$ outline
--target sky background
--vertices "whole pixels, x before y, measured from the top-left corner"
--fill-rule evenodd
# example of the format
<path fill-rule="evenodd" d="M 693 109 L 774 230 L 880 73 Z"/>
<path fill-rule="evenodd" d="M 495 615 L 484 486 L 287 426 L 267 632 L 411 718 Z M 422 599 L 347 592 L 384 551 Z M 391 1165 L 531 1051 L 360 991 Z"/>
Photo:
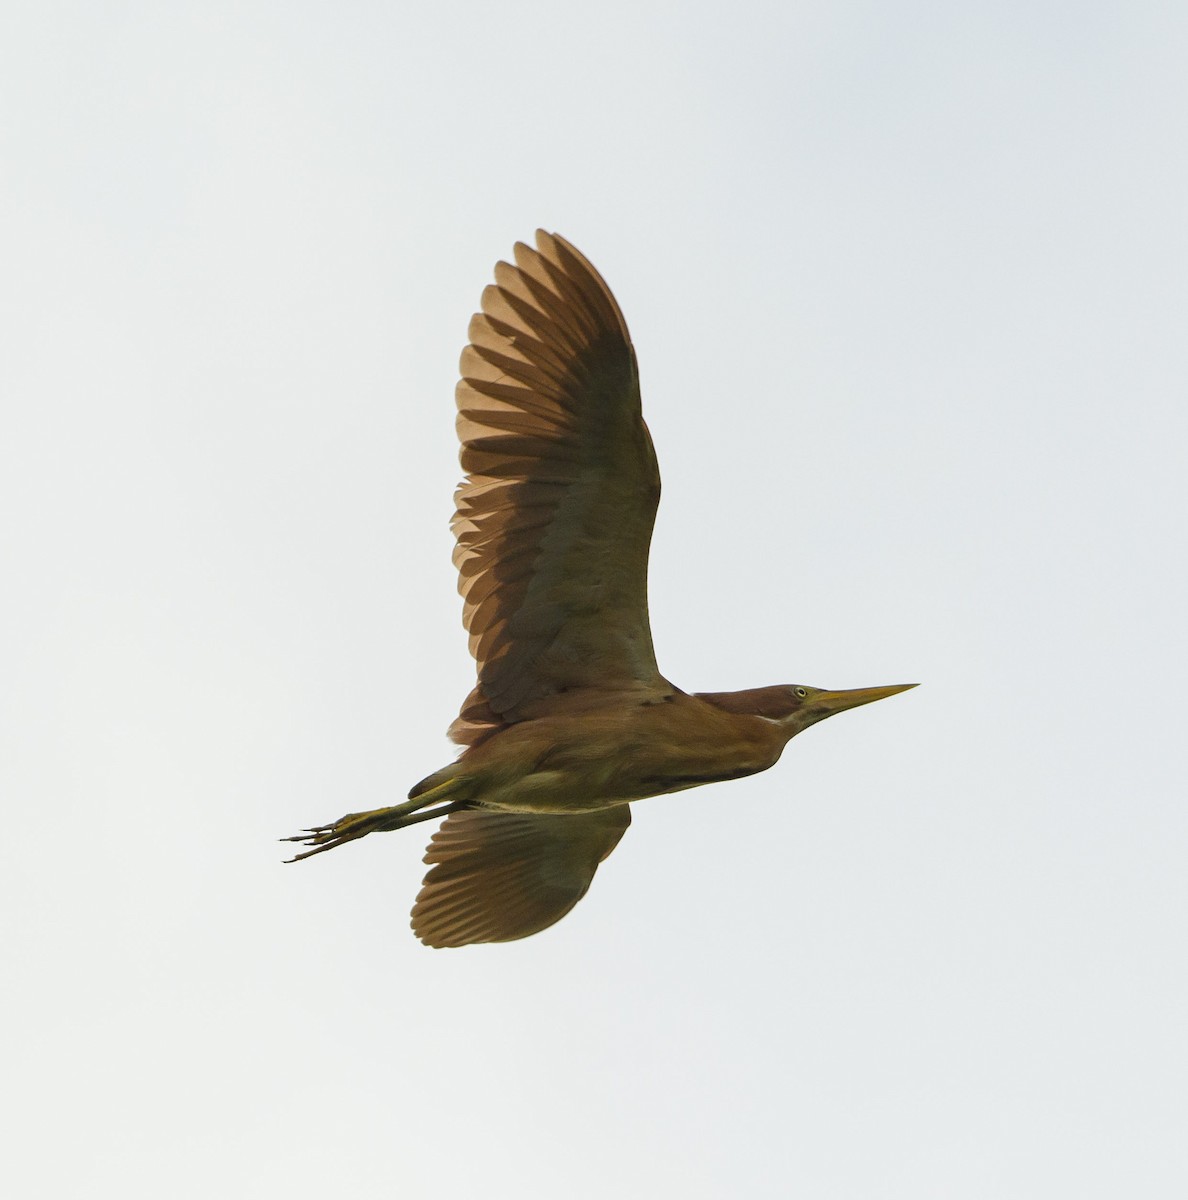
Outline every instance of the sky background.
<path fill-rule="evenodd" d="M 1188 781 L 1185 770 L 1188 226 L 1188 11 L 1165 3 L 493 3 L 9 4 L 0 38 L 0 676 L 2 1189 L 11 1196 L 565 1197 L 1076 1198 L 1188 1195 Z M 572 239 L 610 282 L 631 327 L 665 486 L 651 564 L 651 609 L 661 670 L 688 691 L 800 682 L 839 688 L 921 680 L 920 689 L 809 730 L 766 775 L 644 802 L 586 900 L 554 929 L 519 944 L 430 952 L 407 930 L 427 830 L 380 836 L 292 867 L 278 836 L 389 802 L 454 755 L 443 734 L 473 680 L 450 560 L 456 361 L 492 265 L 541 224 Z"/>

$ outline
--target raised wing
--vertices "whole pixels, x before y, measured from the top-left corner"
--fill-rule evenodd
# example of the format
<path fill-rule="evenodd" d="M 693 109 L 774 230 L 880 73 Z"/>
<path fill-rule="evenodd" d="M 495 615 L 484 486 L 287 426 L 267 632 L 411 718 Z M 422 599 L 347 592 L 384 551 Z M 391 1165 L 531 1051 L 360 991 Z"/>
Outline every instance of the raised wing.
<path fill-rule="evenodd" d="M 421 941 L 432 947 L 455 947 L 475 943 L 512 941 L 537 933 L 565 916 L 587 891 L 598 866 L 614 849 L 631 821 L 628 804 L 602 810 L 566 815 L 513 813 L 475 809 L 452 813 L 433 836 L 424 861 L 432 865 L 412 911 L 412 928 Z"/>
<path fill-rule="evenodd" d="M 647 612 L 646 577 L 650 539 L 660 492 L 659 471 L 650 437 L 642 418 L 636 361 L 624 319 L 607 286 L 587 260 L 561 237 L 537 231 L 537 250 L 517 243 L 514 266 L 500 262 L 470 326 L 457 392 L 461 463 L 468 475 L 456 493 L 455 551 L 470 647 L 478 665 L 478 683 L 450 732 L 457 742 L 474 743 L 495 728 L 533 715 L 535 701 L 575 688 L 622 690 L 665 687 L 655 661 Z"/>

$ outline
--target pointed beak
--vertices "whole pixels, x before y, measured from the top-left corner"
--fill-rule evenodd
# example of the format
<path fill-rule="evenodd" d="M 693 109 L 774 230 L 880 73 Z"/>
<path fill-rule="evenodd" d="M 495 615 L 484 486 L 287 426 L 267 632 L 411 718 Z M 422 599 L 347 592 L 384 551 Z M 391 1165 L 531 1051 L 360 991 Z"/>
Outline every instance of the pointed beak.
<path fill-rule="evenodd" d="M 813 698 L 812 707 L 821 710 L 824 715 L 831 715 L 873 702 L 910 689 L 919 685 L 915 684 L 907 684 L 836 691 L 825 691 Z"/>

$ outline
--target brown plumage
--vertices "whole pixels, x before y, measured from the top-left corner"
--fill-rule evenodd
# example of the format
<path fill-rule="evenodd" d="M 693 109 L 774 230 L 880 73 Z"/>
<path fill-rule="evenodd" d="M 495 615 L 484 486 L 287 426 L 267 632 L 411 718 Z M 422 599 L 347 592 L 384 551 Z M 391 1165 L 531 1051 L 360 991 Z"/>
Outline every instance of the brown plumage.
<path fill-rule="evenodd" d="M 659 466 L 642 416 L 636 361 L 624 319 L 606 286 L 590 264 L 562 239 L 539 232 L 538 251 L 517 243 L 515 268 L 500 262 L 471 325 L 456 392 L 461 463 L 468 476 L 456 493 L 454 558 L 479 681 L 450 732 L 453 739 L 469 746 L 502 724 L 530 718 L 552 694 L 587 687 L 603 690 L 664 687 L 653 652 L 646 602 L 646 572 L 651 534 L 660 494 Z"/>
<path fill-rule="evenodd" d="M 567 913 L 587 891 L 599 863 L 611 853 L 630 823 L 629 805 L 573 815 L 505 812 L 477 809 L 458 811 L 448 816 L 431 840 L 424 862 L 433 864 L 412 912 L 412 924 L 419 937 L 431 946 L 449 946 L 527 936 L 551 925 Z"/>
<path fill-rule="evenodd" d="M 636 360 L 625 321 L 605 283 L 585 258 L 561 237 L 538 231 L 536 249 L 517 243 L 514 266 L 500 262 L 471 323 L 456 394 L 464 480 L 456 494 L 454 556 L 478 681 L 449 732 L 465 748 L 457 761 L 415 785 L 406 804 L 343 818 L 290 839 L 311 845 L 298 860 L 372 833 L 446 816 L 424 859 L 431 867 L 412 913 L 413 929 L 426 944 L 445 947 L 526 937 L 556 922 L 575 905 L 630 823 L 630 801 L 762 771 L 775 763 L 791 736 L 828 715 L 904 690 L 907 685 L 839 692 L 789 685 L 735 693 L 687 695 L 660 676 L 652 645 L 646 599 L 647 559 L 661 486 L 655 453 L 642 417 Z"/>

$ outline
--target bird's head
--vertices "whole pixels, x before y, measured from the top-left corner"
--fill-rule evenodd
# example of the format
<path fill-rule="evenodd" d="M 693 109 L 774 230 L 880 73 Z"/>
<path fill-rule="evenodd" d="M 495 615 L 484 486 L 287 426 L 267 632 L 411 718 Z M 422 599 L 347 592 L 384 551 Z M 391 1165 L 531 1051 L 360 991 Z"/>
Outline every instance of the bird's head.
<path fill-rule="evenodd" d="M 787 685 L 769 690 L 778 693 L 768 711 L 759 714 L 778 721 L 787 728 L 789 738 L 812 725 L 838 713 L 874 702 L 917 686 L 916 683 L 844 690 L 828 690 L 806 685 Z"/>
<path fill-rule="evenodd" d="M 810 686 L 793 684 L 772 686 L 730 693 L 699 693 L 700 698 L 729 711 L 756 716 L 781 726 L 788 739 L 812 725 L 835 714 L 888 697 L 916 686 L 911 684 L 833 691 Z"/>

